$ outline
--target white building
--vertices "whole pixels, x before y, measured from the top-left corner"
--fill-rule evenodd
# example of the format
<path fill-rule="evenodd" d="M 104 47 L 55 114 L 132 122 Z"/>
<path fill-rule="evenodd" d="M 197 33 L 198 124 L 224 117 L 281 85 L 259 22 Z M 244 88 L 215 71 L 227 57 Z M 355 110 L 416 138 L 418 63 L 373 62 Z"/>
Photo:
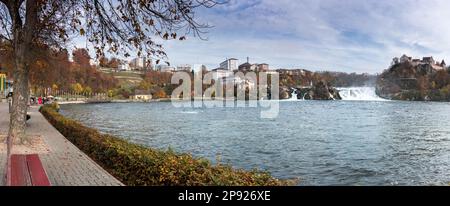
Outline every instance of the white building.
<path fill-rule="evenodd" d="M 131 67 L 135 70 L 152 69 L 152 62 L 150 58 L 150 60 L 145 57 L 141 58 L 136 58 L 130 61 L 130 63 Z"/>
<path fill-rule="evenodd" d="M 98 66 L 99 64 L 98 60 L 90 59 L 90 61 L 89 61 L 91 66 Z"/>
<path fill-rule="evenodd" d="M 201 64 L 194 64 L 192 67 L 192 71 L 195 73 L 197 73 L 207 69 L 205 65 Z"/>
<path fill-rule="evenodd" d="M 232 71 L 225 69 L 221 68 L 217 68 L 217 69 L 212 70 L 213 74 L 213 79 L 216 80 L 217 80 L 229 77 L 233 75 L 234 74 L 233 71 Z"/>
<path fill-rule="evenodd" d="M 131 66 L 130 68 L 129 64 L 125 63 L 120 65 L 119 64 L 118 70 L 121 71 L 131 71 Z"/>
<path fill-rule="evenodd" d="M 192 69 L 191 65 L 187 64 L 182 64 L 184 65 L 178 65 L 176 70 L 179 71 L 186 71 L 191 72 L 192 70 Z"/>
<path fill-rule="evenodd" d="M 158 65 L 158 66 L 157 70 L 161 72 L 173 72 L 177 69 L 176 68 L 171 66 L 165 65 Z"/>
<path fill-rule="evenodd" d="M 264 72 L 267 73 L 269 75 L 279 75 L 279 72 L 273 70 L 269 70 Z M 305 72 L 304 71 L 300 71 L 301 75 L 304 75 Z"/>
<path fill-rule="evenodd" d="M 410 57 L 404 54 L 400 59 L 400 63 L 411 62 L 412 61 L 412 57 Z"/>
<path fill-rule="evenodd" d="M 229 58 L 231 59 L 228 59 L 220 64 L 220 68 L 231 71 L 234 71 L 238 69 L 238 59 L 233 58 Z"/>

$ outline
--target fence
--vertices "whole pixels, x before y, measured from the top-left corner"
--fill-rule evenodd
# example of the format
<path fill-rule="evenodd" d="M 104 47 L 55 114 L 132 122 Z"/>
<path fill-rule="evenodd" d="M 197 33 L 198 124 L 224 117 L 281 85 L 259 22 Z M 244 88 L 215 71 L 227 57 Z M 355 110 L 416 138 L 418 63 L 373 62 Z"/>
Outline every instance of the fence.
<path fill-rule="evenodd" d="M 100 101 L 98 102 L 109 101 L 113 99 L 107 95 L 109 94 L 105 93 L 98 93 L 78 92 L 70 91 L 54 90 L 50 90 L 46 92 L 46 95 L 40 94 L 36 94 L 35 96 L 36 98 L 43 97 L 52 97 L 58 101 L 60 102 L 75 101 L 80 101 L 93 102 Z"/>

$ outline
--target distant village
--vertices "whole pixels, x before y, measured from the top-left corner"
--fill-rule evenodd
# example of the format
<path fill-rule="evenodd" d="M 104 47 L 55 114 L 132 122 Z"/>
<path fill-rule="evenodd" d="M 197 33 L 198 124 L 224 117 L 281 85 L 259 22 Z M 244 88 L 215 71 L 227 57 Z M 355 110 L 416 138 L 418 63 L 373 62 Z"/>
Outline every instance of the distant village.
<path fill-rule="evenodd" d="M 202 64 L 196 64 L 192 65 L 188 64 L 182 64 L 177 66 L 159 65 L 154 65 L 153 60 L 145 58 L 136 58 L 128 62 L 122 60 L 118 68 L 119 71 L 146 71 L 150 70 L 164 72 L 169 72 L 171 73 L 179 71 L 197 72 L 203 70 L 209 70 L 206 66 Z M 269 71 L 269 65 L 265 63 L 258 64 L 254 63 L 255 64 L 251 64 L 248 57 L 246 62 L 242 64 L 238 64 L 239 60 L 235 58 L 228 58 L 219 64 L 217 68 L 211 70 L 225 75 L 229 72 L 234 72 L 241 71 L 246 72 L 250 71 L 261 72 L 265 72 Z"/>
<path fill-rule="evenodd" d="M 218 64 L 218 67 L 210 70 L 203 64 L 182 64 L 177 66 L 159 65 L 154 65 L 152 60 L 145 58 L 135 58 L 128 62 L 122 61 L 118 66 L 117 70 L 120 72 L 137 72 L 156 71 L 166 73 L 173 73 L 181 71 L 188 72 L 192 72 L 196 73 L 202 71 L 210 71 L 214 72 L 212 78 L 215 80 L 221 80 L 223 84 L 233 83 L 237 85 L 238 87 L 253 88 L 257 85 L 254 83 L 246 79 L 242 79 L 234 76 L 235 73 L 240 71 L 244 73 L 251 72 L 277 72 L 269 70 L 269 64 L 265 63 L 250 63 L 250 59 L 251 58 L 247 57 L 246 62 L 239 65 L 239 60 L 235 58 L 226 58 L 226 60 Z"/>
<path fill-rule="evenodd" d="M 220 79 L 228 77 L 237 72 L 266 72 L 270 73 L 272 72 L 276 72 L 280 74 L 293 75 L 299 75 L 303 74 L 309 71 L 304 69 L 278 69 L 274 70 L 270 68 L 269 64 L 265 63 L 251 63 L 249 56 L 244 63 L 240 64 L 238 59 L 234 58 L 226 58 L 223 62 L 219 63 L 217 68 L 211 69 L 202 64 L 182 64 L 175 66 L 161 65 L 154 65 L 153 60 L 145 58 L 136 58 L 129 61 L 121 61 L 118 66 L 117 71 L 122 72 L 135 72 L 156 71 L 168 73 L 172 73 L 180 71 L 193 72 L 195 73 L 201 71 L 213 71 L 215 74 L 214 79 Z M 108 68 L 109 70 L 112 68 Z"/>

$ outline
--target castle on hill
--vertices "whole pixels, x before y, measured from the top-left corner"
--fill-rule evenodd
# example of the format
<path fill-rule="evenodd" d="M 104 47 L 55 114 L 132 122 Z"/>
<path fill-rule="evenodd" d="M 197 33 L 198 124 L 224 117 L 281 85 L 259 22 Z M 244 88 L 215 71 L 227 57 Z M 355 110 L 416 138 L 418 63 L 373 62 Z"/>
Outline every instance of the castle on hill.
<path fill-rule="evenodd" d="M 440 64 L 437 60 L 436 62 L 433 57 L 424 57 L 421 59 L 414 59 L 411 57 L 405 54 L 399 58 L 397 57 L 393 58 L 392 65 L 395 65 L 403 63 L 410 63 L 414 66 L 423 65 L 428 64 L 426 65 L 431 65 L 434 69 L 438 70 L 445 69 L 447 65 L 443 59 Z"/>

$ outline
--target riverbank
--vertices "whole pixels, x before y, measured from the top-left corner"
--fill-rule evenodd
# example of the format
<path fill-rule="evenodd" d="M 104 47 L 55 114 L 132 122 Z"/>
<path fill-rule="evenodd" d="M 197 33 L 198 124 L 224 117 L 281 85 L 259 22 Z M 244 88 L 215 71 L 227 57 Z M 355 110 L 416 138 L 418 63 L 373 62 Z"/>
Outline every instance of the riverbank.
<path fill-rule="evenodd" d="M 169 102 L 172 100 L 169 98 L 166 98 L 162 99 L 158 99 L 142 101 L 140 100 L 130 100 L 126 99 L 120 100 L 122 99 L 112 100 L 83 100 L 65 101 L 57 101 L 57 103 L 61 105 L 72 104 L 77 104 L 96 103 L 142 103 L 161 102 Z"/>
<path fill-rule="evenodd" d="M 31 118 L 27 126 L 27 134 L 34 139 L 33 144 L 26 146 L 15 146 L 13 153 L 30 153 L 39 154 L 40 158 L 52 185 L 57 186 L 118 186 L 123 184 L 107 172 L 90 158 L 70 142 L 51 125 L 47 121 L 38 110 L 39 107 L 34 106 L 29 109 Z M 0 137 L 6 137 L 9 125 L 9 120 L 8 105 L 4 103 L 0 103 Z M 4 185 L 3 179 L 5 170 L 6 158 L 5 144 L 3 140 L 0 143 L 0 178 L 1 176 L 0 185 Z"/>

